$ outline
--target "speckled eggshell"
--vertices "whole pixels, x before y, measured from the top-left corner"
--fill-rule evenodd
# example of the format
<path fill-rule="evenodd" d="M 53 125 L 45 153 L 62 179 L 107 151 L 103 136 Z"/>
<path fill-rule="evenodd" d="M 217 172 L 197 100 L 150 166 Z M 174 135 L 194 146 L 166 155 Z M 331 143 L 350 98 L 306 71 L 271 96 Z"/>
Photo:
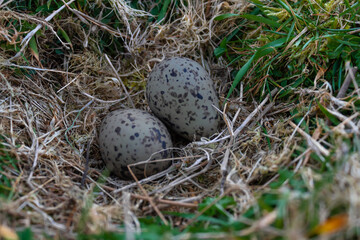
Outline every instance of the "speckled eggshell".
<path fill-rule="evenodd" d="M 203 136 L 206 137 L 216 133 L 220 118 L 216 110 L 212 105 L 219 107 L 219 101 L 214 88 L 213 82 L 209 75 L 201 65 L 194 61 L 188 58 L 172 57 L 164 60 L 156 65 L 148 77 L 146 89 L 146 94 L 149 105 L 154 114 L 170 128 L 182 136 L 190 140 L 198 139 Z"/>
<path fill-rule="evenodd" d="M 167 149 L 172 147 L 171 137 L 165 125 L 156 117 L 145 111 L 134 109 L 129 109 L 125 110 L 117 110 L 109 113 L 102 122 L 99 133 L 99 146 L 102 157 L 106 164 L 108 169 L 118 176 L 123 179 L 133 179 L 126 165 L 148 160 L 150 156 L 151 160 L 167 158 L 171 157 L 169 150 L 161 151 Z M 150 163 L 138 165 L 131 168 L 135 175 L 139 178 L 143 178 L 155 174 L 164 170 L 170 166 L 171 161 L 159 161 L 161 162 Z M 156 153 L 152 158 L 151 155 L 158 151 L 162 152 Z"/>

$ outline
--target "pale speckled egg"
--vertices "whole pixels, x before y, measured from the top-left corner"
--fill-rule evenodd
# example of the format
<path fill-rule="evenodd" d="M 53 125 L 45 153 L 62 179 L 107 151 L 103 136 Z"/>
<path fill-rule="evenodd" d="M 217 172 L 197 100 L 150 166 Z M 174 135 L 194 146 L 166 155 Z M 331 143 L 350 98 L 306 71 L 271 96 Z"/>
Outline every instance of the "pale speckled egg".
<path fill-rule="evenodd" d="M 128 109 L 126 110 L 116 110 L 108 114 L 103 120 L 99 132 L 99 146 L 102 157 L 106 164 L 108 169 L 118 176 L 123 179 L 133 179 L 129 171 L 127 165 L 145 161 L 149 159 L 154 160 L 170 158 L 171 152 L 167 149 L 173 146 L 170 135 L 165 125 L 157 118 L 146 111 L 135 109 Z M 149 163 L 133 166 L 131 168 L 134 174 L 139 178 L 143 178 L 155 174 L 164 170 L 171 165 L 171 161 L 158 161 L 160 162 Z"/>
<path fill-rule="evenodd" d="M 148 77 L 146 89 L 146 94 L 149 105 L 154 114 L 170 128 L 182 136 L 190 140 L 198 139 L 201 137 L 207 137 L 217 132 L 220 120 L 220 116 L 216 110 L 212 105 L 219 108 L 219 101 L 215 91 L 213 82 L 206 70 L 199 64 L 191 59 L 179 57 L 173 57 L 164 60 L 156 65 Z"/>

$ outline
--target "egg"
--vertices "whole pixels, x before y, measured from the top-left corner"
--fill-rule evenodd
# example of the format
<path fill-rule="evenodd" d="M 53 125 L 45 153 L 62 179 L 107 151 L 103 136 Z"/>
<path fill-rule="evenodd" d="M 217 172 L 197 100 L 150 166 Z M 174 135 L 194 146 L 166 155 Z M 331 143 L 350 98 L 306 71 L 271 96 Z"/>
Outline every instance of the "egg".
<path fill-rule="evenodd" d="M 155 66 L 149 75 L 146 87 L 146 95 L 149 106 L 153 113 L 171 129 L 180 135 L 190 140 L 198 139 L 202 137 L 207 137 L 217 132 L 220 117 L 217 110 L 212 106 L 219 107 L 219 101 L 214 88 L 214 83 L 204 68 L 199 64 L 191 59 L 179 57 L 172 57 L 164 60 Z"/>
<path fill-rule="evenodd" d="M 125 110 L 116 110 L 108 114 L 103 120 L 100 127 L 98 141 L 101 155 L 106 164 L 108 169 L 118 176 L 123 179 L 133 179 L 127 166 L 136 163 L 148 160 L 157 160 L 171 157 L 171 151 L 167 150 L 173 146 L 170 135 L 165 125 L 156 117 L 145 111 L 137 109 L 127 109 Z M 171 165 L 171 161 L 162 161 L 132 166 L 131 169 L 138 178 L 143 178 L 160 172 L 166 169 Z"/>

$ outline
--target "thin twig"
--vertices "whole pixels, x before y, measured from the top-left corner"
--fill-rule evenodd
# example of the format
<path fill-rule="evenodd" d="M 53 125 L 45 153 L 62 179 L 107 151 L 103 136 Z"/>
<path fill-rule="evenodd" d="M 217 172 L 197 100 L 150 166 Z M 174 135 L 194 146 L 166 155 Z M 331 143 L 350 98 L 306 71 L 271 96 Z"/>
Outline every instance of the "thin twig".
<path fill-rule="evenodd" d="M 303 34 L 307 32 L 308 28 L 309 27 L 305 27 L 297 36 L 292 39 L 286 47 L 284 51 L 282 52 L 285 52 L 299 39 Z"/>
<path fill-rule="evenodd" d="M 232 127 L 232 124 L 231 124 L 227 121 L 226 112 L 225 114 L 226 110 L 227 103 L 226 102 L 223 113 L 223 117 L 228 129 L 229 135 L 230 133 L 230 139 L 222 162 L 220 170 L 221 170 L 222 178 L 220 184 L 220 193 L 223 194 L 224 192 L 225 185 L 226 179 L 227 174 L 228 176 L 228 172 L 227 170 L 229 157 L 230 149 L 234 142 L 234 135 Z M 231 127 L 229 126 L 231 125 Z"/>
<path fill-rule="evenodd" d="M 9 62 L 13 59 L 18 58 L 23 52 L 29 43 L 31 39 L 36 33 L 39 30 L 43 27 L 43 24 L 38 24 L 33 30 L 28 33 L 22 41 L 21 43 L 22 47 L 17 53 L 16 55 L 8 60 Z M 76 0 L 70 0 L 70 1 L 62 6 L 47 17 L 47 18 L 43 21 L 48 22 L 53 18 L 66 7 L 66 4 L 70 4 Z"/>
<path fill-rule="evenodd" d="M 312 145 L 309 146 L 312 147 L 316 152 L 320 152 L 322 154 L 326 156 L 329 156 L 330 154 L 329 150 L 328 150 L 322 146 L 319 142 L 314 139 L 304 131 L 295 124 L 294 123 L 290 121 L 289 124 L 304 137 L 308 140 L 308 143 Z"/>
<path fill-rule="evenodd" d="M 67 3 L 63 0 L 62 1 L 68 9 L 78 17 L 83 22 L 87 24 L 89 24 L 89 22 L 87 22 L 87 20 L 94 24 L 95 25 L 107 31 L 114 36 L 119 37 L 126 38 L 128 39 L 129 37 L 103 23 L 83 13 L 82 12 L 72 8 L 69 5 L 70 3 L 71 2 Z"/>
<path fill-rule="evenodd" d="M 354 67 L 350 68 L 344 82 L 337 95 L 337 98 L 344 98 L 346 94 L 347 89 L 348 89 L 351 82 L 355 77 L 355 75 L 358 69 L 357 67 Z"/>
<path fill-rule="evenodd" d="M 351 127 L 355 134 L 359 134 L 359 128 L 352 120 L 359 116 L 359 112 L 357 112 L 351 116 L 349 117 L 347 117 L 338 112 L 332 111 L 328 109 L 327 109 L 329 112 L 339 118 L 339 119 L 343 121 L 335 127 L 334 126 L 333 131 L 335 131 L 338 129 L 339 129 L 345 125 L 347 125 L 350 127 Z"/>
<path fill-rule="evenodd" d="M 138 185 L 140 189 L 146 197 L 147 197 L 150 204 L 158 215 L 165 225 L 168 226 L 169 223 L 168 222 L 165 218 L 164 216 L 157 207 L 153 201 L 153 199 L 149 196 L 147 192 L 139 182 L 138 179 L 133 172 L 130 165 L 127 165 L 128 169 L 130 172 L 133 178 L 136 182 Z"/>
<path fill-rule="evenodd" d="M 81 188 L 83 188 L 85 183 L 85 180 L 87 176 L 87 174 L 89 167 L 89 160 L 90 148 L 92 140 L 93 139 L 89 139 L 87 146 L 86 154 L 86 158 L 84 171 L 83 174 L 81 181 Z"/>
<path fill-rule="evenodd" d="M 4 3 L 3 4 L 3 0 L 1 0 L 0 3 L 0 9 L 4 7 L 14 1 L 15 0 L 10 0 Z"/>
<path fill-rule="evenodd" d="M 5 62 L 0 62 L 0 65 L 8 67 L 14 67 L 22 69 L 28 69 L 37 71 L 50 72 L 60 73 L 70 75 L 76 75 L 75 73 L 67 72 L 68 71 L 63 71 L 54 69 L 42 68 L 27 66 L 14 64 L 7 61 Z"/>
<path fill-rule="evenodd" d="M 111 62 L 111 61 L 107 55 L 105 53 L 105 58 L 110 66 L 114 74 L 116 75 L 117 79 L 121 85 L 133 109 L 134 107 L 135 109 L 135 106 L 130 96 L 130 95 L 127 90 L 126 87 L 120 77 L 118 73 Z"/>
<path fill-rule="evenodd" d="M 229 143 L 226 149 L 223 160 L 221 166 L 222 179 L 221 181 L 220 188 L 222 193 L 224 192 L 224 188 L 227 174 L 228 158 L 229 160 L 230 151 L 230 147 L 234 144 L 234 140 L 238 134 L 242 133 L 241 132 L 248 124 L 253 118 L 262 108 L 264 106 L 271 96 L 273 96 L 277 93 L 278 89 L 274 89 L 266 97 L 255 110 L 251 113 L 249 115 L 244 121 L 239 128 L 237 128 L 233 134 L 231 134 Z"/>
<path fill-rule="evenodd" d="M 198 204 L 192 203 L 186 203 L 175 201 L 168 200 L 164 199 L 156 199 L 155 201 L 160 203 L 163 204 L 180 207 L 191 208 L 197 208 L 198 206 Z M 151 202 L 150 201 L 150 199 L 148 197 L 140 195 L 135 194 L 131 194 L 131 197 L 138 199 L 139 199 Z M 154 198 L 149 197 L 153 200 L 154 202 Z"/>
<path fill-rule="evenodd" d="M 133 187 L 137 186 L 138 184 L 142 184 L 153 181 L 154 180 L 164 176 L 169 173 L 173 171 L 174 171 L 175 167 L 173 166 L 163 171 L 156 174 L 150 176 L 144 179 L 142 179 L 137 183 L 138 182 L 134 182 L 123 187 L 118 189 L 114 190 L 114 194 L 118 193 Z"/>
<path fill-rule="evenodd" d="M 271 91 L 271 93 L 266 96 L 266 97 L 254 111 L 247 117 L 241 125 L 242 126 L 238 127 L 234 133 L 234 137 L 236 137 L 247 125 L 266 103 L 269 100 L 270 96 L 274 96 L 277 93 L 278 89 L 275 89 Z"/>
<path fill-rule="evenodd" d="M 312 133 L 312 138 L 315 138 L 313 139 L 318 140 L 319 136 L 320 138 L 321 130 L 322 130 L 321 126 L 318 126 L 315 130 L 313 134 Z M 305 158 L 303 162 L 304 167 L 305 166 L 309 160 L 312 152 L 311 148 L 310 151 L 309 151 L 305 154 Z"/>
<path fill-rule="evenodd" d="M 272 102 L 268 104 L 262 112 L 261 110 L 260 116 L 259 114 L 255 121 L 254 121 L 248 126 L 251 128 L 258 122 L 272 109 L 275 104 L 276 103 Z"/>
<path fill-rule="evenodd" d="M 197 208 L 198 206 L 198 204 L 196 203 L 175 201 L 166 199 L 158 199 L 153 197 L 149 197 L 154 201 L 158 202 L 158 203 L 167 205 L 180 207 L 189 208 Z M 134 199 L 138 199 L 146 201 L 150 201 L 148 197 L 136 194 L 131 194 L 131 197 Z M 114 192 L 116 191 L 116 188 L 105 185 L 102 184 L 101 186 L 105 189 Z M 189 200 L 194 201 L 190 199 L 185 199 L 188 201 Z"/>
<path fill-rule="evenodd" d="M 182 183 L 187 181 L 188 180 L 200 175 L 208 171 L 211 166 L 213 162 L 213 160 L 207 152 L 205 150 L 206 156 L 207 154 L 208 161 L 205 167 L 200 171 L 189 176 L 175 180 L 170 184 L 169 185 L 162 188 L 158 190 L 153 190 L 155 191 L 150 192 L 150 195 L 155 193 L 156 192 L 162 192 L 174 187 Z"/>

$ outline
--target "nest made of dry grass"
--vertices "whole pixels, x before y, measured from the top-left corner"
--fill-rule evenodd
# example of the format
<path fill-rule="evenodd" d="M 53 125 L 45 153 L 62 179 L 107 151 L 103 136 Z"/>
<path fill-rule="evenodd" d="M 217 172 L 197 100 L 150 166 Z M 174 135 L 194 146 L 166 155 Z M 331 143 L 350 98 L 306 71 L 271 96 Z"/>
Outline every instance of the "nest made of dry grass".
<path fill-rule="evenodd" d="M 137 182 L 120 180 L 111 175 L 103 176 L 104 168 L 97 144 L 97 130 L 102 118 L 113 109 L 133 107 L 150 111 L 145 99 L 144 90 L 147 75 L 155 63 L 169 56 L 185 56 L 200 62 L 212 75 L 222 103 L 231 84 L 230 70 L 221 59 L 214 59 L 212 52 L 223 36 L 238 26 L 230 21 L 215 22 L 213 18 L 221 13 L 245 12 L 250 3 L 239 1 L 190 1 L 188 6 L 180 5 L 175 10 L 179 19 L 147 25 L 144 17 L 149 13 L 131 8 L 123 1 L 111 0 L 112 6 L 124 24 L 124 29 L 111 29 L 99 21 L 76 10 L 66 7 L 73 14 L 55 23 L 72 34 L 72 46 L 64 42 L 59 47 L 68 50 L 63 59 L 58 59 L 52 50 L 46 48 L 47 41 L 52 41 L 57 38 L 53 22 L 4 8 L 0 10 L 1 38 L 11 41 L 23 41 L 23 51 L 30 63 L 2 48 L 0 56 L 0 114 L 1 118 L 0 133 L 4 138 L 4 145 L 17 160 L 18 172 L 9 168 L 4 174 L 15 182 L 13 201 L 1 203 L 0 221 L 19 228 L 30 226 L 39 237 L 45 230 L 49 235 L 73 238 L 78 230 L 93 233 L 103 230 L 119 231 L 118 226 L 124 224 L 137 229 L 138 217 L 157 214 L 166 222 L 170 221 L 158 210 L 167 209 L 186 212 L 195 210 L 198 203 L 206 197 L 230 195 L 236 199 L 235 216 L 242 213 L 254 202 L 254 192 L 259 191 L 271 181 L 279 167 L 290 164 L 293 147 L 300 138 L 293 135 L 294 129 L 287 123 L 288 117 L 286 113 L 295 106 L 284 103 L 276 105 L 268 97 L 261 102 L 244 102 L 243 93 L 239 92 L 239 98 L 231 98 L 220 111 L 223 116 L 223 125 L 218 134 L 208 139 L 189 143 L 179 142 L 175 150 L 176 156 L 173 167 L 158 178 L 151 177 Z M 90 45 L 96 42 L 80 28 L 80 21 L 91 26 L 92 31 L 104 31 L 122 40 L 127 51 L 111 58 L 104 52 L 96 52 Z M 39 55 L 34 54 L 26 48 L 28 32 L 22 33 L 11 31 L 12 27 L 8 25 L 9 19 L 19 19 L 49 27 L 44 32 L 46 38 L 39 38 Z M 83 186 L 81 182 L 85 173 L 87 154 L 89 158 L 89 167 Z M 256 122 L 268 126 L 266 136 Z M 271 139 L 273 148 L 269 148 L 266 138 Z M 83 46 L 82 50 L 74 49 L 74 45 Z M 271 98 L 276 100 L 276 91 Z"/>

